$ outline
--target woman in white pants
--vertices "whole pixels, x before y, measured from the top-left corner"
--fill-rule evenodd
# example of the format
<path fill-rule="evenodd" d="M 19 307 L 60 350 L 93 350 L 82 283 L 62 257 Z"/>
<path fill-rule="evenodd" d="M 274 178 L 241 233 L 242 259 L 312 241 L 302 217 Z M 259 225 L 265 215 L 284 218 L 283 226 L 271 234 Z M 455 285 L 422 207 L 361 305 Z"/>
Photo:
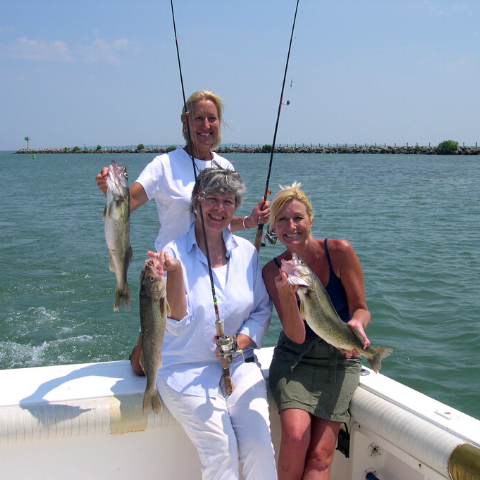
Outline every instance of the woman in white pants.
<path fill-rule="evenodd" d="M 269 416 L 265 382 L 254 354 L 254 348 L 259 348 L 270 321 L 272 306 L 262 278 L 261 266 L 257 252 L 249 241 L 233 235 L 228 227 L 236 210 L 241 204 L 244 185 L 238 173 L 228 169 L 210 168 L 200 172 L 192 194 L 192 209 L 197 217 L 187 234 L 170 243 L 159 253 L 149 253 L 155 266 L 168 272 L 167 283 L 167 297 L 171 310 L 162 350 L 163 363 L 157 374 L 157 386 L 163 402 L 184 428 L 188 436 L 197 448 L 202 464 L 202 479 L 207 480 L 238 480 L 240 467 L 245 480 L 277 480 L 274 453 L 270 435 Z M 219 312 L 225 335 L 236 339 L 241 354 L 235 357 L 229 365 L 233 393 L 226 392 L 223 370 L 216 347 L 215 315 L 201 220 L 196 210 L 199 200 L 201 205 Z M 135 372 L 142 374 L 135 352 L 131 357 Z M 135 350 L 141 349 L 141 337 Z"/>

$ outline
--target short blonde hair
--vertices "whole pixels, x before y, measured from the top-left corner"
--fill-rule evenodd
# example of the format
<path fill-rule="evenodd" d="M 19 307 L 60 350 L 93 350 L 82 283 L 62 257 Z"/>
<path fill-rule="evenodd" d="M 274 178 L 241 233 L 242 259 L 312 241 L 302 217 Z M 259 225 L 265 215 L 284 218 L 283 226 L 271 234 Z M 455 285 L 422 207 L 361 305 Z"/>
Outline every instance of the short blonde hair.
<path fill-rule="evenodd" d="M 187 112 L 191 112 L 196 103 L 200 100 L 208 100 L 213 102 L 216 107 L 218 116 L 219 123 L 220 127 L 219 128 L 217 141 L 212 146 L 212 150 L 216 149 L 220 145 L 221 141 L 221 126 L 225 124 L 223 120 L 223 105 L 222 101 L 218 95 L 211 91 L 205 90 L 195 91 L 187 100 L 186 103 Z M 182 133 L 185 140 L 188 144 L 190 140 L 188 134 L 188 129 L 186 130 L 182 128 Z M 181 118 L 182 124 L 186 120 L 185 105 L 182 108 Z"/>
<path fill-rule="evenodd" d="M 284 187 L 280 185 L 280 190 L 273 199 L 270 208 L 271 213 L 269 220 L 269 227 L 273 229 L 275 220 L 280 211 L 286 203 L 295 200 L 297 200 L 305 205 L 310 222 L 313 221 L 314 215 L 312 205 L 304 192 L 300 189 L 301 183 L 295 182 L 290 186 Z"/>

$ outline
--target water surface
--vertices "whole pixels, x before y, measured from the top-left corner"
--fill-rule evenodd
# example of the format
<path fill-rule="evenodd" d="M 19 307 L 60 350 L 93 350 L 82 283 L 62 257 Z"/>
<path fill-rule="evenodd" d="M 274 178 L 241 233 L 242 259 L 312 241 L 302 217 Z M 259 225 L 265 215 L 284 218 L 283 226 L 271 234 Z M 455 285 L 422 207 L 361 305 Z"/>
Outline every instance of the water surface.
<path fill-rule="evenodd" d="M 479 195 L 480 164 L 478 157 L 403 155 L 333 155 L 275 154 L 270 184 L 273 195 L 279 187 L 299 180 L 312 201 L 315 213 L 313 232 L 315 236 L 349 239 L 356 251 L 364 269 L 367 304 L 373 318 L 367 332 L 372 344 L 393 347 L 395 352 L 383 363 L 382 373 L 424 393 L 480 419 L 478 346 L 480 342 L 480 310 Z M 94 180 L 96 173 L 113 159 L 126 163 L 131 183 L 152 158 L 152 154 L 70 154 L 29 156 L 0 152 L 0 167 L 2 175 L 0 225 L 0 369 L 127 359 L 138 336 L 138 276 L 148 249 L 152 249 L 159 227 L 155 204 L 150 202 L 132 214 L 131 235 L 134 258 L 128 275 L 132 296 L 132 312 L 112 312 L 116 278 L 108 269 L 108 254 L 104 237 L 102 214 L 105 201 Z M 264 192 L 269 154 L 226 154 L 247 183 L 247 199 L 238 214 L 246 215 Z M 279 318 L 275 314 L 263 345 L 274 346 L 280 329 Z M 260 250 L 263 264 L 283 250 L 278 244 Z M 241 234 L 253 241 L 255 230 Z"/>

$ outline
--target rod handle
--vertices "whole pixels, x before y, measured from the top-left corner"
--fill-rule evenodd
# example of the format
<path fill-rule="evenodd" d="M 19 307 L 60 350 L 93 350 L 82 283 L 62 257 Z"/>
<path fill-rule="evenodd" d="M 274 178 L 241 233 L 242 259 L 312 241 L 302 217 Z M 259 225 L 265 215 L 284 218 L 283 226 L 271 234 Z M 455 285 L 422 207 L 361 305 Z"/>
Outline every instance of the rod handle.
<path fill-rule="evenodd" d="M 230 374 L 229 367 L 227 360 L 223 357 L 222 356 L 221 361 L 222 366 L 226 393 L 229 395 L 233 393 L 233 386 Z"/>
<path fill-rule="evenodd" d="M 263 230 L 264 226 L 263 224 L 259 224 L 256 233 L 254 243 L 255 249 L 256 247 L 257 252 L 260 252 L 262 238 L 263 234 Z"/>

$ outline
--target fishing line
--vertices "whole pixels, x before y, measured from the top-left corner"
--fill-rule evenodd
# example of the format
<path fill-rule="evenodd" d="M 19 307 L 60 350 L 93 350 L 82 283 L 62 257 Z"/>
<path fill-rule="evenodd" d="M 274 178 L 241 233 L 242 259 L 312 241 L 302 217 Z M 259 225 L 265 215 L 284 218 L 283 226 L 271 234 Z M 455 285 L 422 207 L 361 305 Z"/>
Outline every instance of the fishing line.
<path fill-rule="evenodd" d="M 223 325 L 223 321 L 220 319 L 211 263 L 203 214 L 201 200 L 205 198 L 204 192 L 201 192 L 197 189 L 198 206 L 200 215 L 208 269 L 210 280 L 215 316 L 215 324 L 216 334 L 218 338 L 216 346 L 220 353 L 220 359 L 223 370 L 225 389 L 227 394 L 233 393 L 233 385 L 231 379 L 228 365 L 231 361 L 233 353 L 237 352 L 237 345 L 235 335 L 233 339 L 229 336 L 225 336 Z M 181 84 L 188 138 L 190 147 L 190 154 L 196 184 L 197 182 L 197 168 L 193 153 L 193 145 L 189 121 L 189 113 L 187 109 L 183 79 L 176 28 L 173 4 L 173 0 L 170 0 L 177 55 Z"/>
<path fill-rule="evenodd" d="M 271 171 L 272 166 L 278 128 L 282 105 L 283 105 L 283 97 L 291 49 L 291 47 L 294 36 L 293 37 L 294 32 L 297 13 L 298 9 L 299 0 L 297 0 L 296 5 L 291 34 L 288 51 L 285 69 L 282 86 L 274 134 L 270 158 L 268 169 L 266 182 L 264 194 L 264 201 L 266 201 L 268 194 L 270 194 L 269 188 L 269 184 Z M 264 225 L 259 223 L 256 234 L 254 244 L 258 252 L 260 251 L 263 231 Z M 287 106 L 289 103 L 287 101 Z M 293 78 L 292 81 L 293 84 Z"/>
<path fill-rule="evenodd" d="M 195 181 L 195 184 L 197 181 L 197 168 L 193 153 L 193 144 L 191 136 L 191 132 L 189 122 L 189 113 L 187 109 L 183 78 L 179 50 L 174 11 L 173 0 L 171 0 L 171 9 L 177 56 L 181 85 L 184 107 L 187 131 L 190 147 L 190 152 L 189 154 L 191 158 Z M 216 323 L 220 321 L 219 316 L 216 294 L 214 284 L 213 275 L 209 252 L 205 226 L 201 201 L 202 198 L 201 193 L 198 189 L 197 192 L 198 204 L 202 227 L 203 235 L 205 246 L 207 263 L 211 286 L 213 300 L 215 313 Z"/>

